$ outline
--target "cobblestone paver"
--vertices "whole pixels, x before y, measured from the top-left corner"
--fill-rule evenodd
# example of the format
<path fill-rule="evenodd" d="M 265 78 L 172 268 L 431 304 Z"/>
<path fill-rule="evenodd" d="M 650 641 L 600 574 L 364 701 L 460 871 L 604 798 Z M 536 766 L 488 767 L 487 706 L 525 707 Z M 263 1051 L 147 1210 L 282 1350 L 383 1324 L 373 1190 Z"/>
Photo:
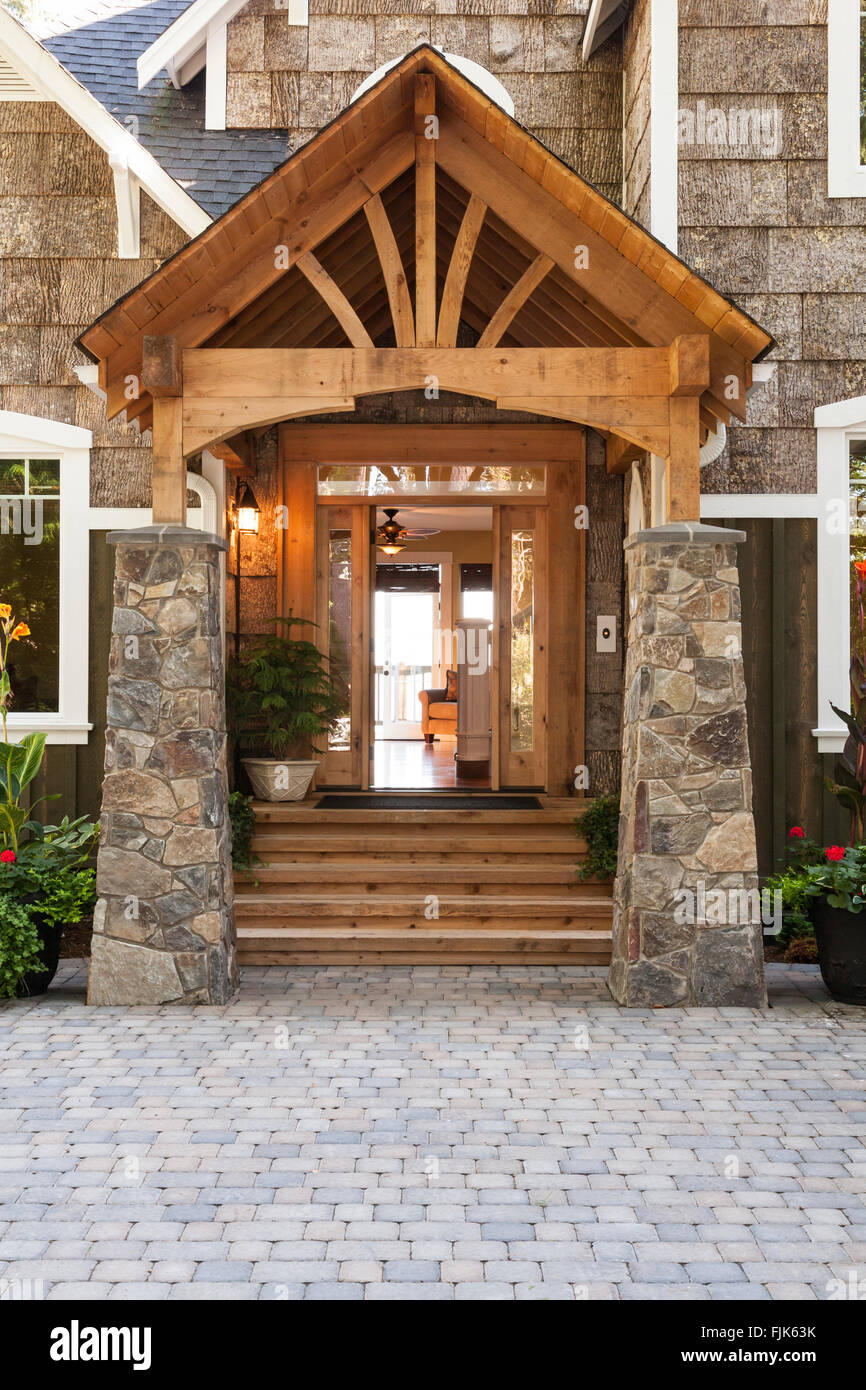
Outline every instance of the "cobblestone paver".
<path fill-rule="evenodd" d="M 0 1280 L 49 1298 L 416 1300 L 607 1299 L 823 1299 L 859 1288 L 866 1260 L 866 1011 L 832 1004 L 814 967 L 769 967 L 771 1009 L 623 1010 L 609 1000 L 600 970 L 539 968 L 246 969 L 239 1003 L 225 1007 L 85 1008 L 83 966 L 65 961 L 56 987 L 42 1000 L 0 1005 Z"/>

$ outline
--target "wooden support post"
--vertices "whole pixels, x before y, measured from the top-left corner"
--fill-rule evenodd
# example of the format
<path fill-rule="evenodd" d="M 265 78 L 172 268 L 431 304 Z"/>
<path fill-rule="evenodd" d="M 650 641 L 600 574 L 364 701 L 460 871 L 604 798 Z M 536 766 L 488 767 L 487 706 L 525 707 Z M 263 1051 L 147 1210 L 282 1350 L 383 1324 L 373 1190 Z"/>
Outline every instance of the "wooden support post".
<path fill-rule="evenodd" d="M 438 138 L 438 123 L 436 112 L 435 78 L 426 72 L 415 75 L 415 133 L 416 149 L 415 172 L 415 318 L 416 346 L 433 347 L 436 341 L 436 150 Z"/>
<path fill-rule="evenodd" d="M 152 471 L 153 523 L 174 523 L 182 525 L 186 524 L 186 467 L 183 451 L 183 398 L 179 396 L 157 396 L 153 402 L 153 426 Z"/>
<path fill-rule="evenodd" d="M 290 611 L 294 617 L 312 622 L 316 621 L 315 586 L 316 564 L 316 502 L 317 466 L 314 462 L 284 459 L 282 467 L 283 499 L 288 515 L 288 526 L 282 531 L 278 557 L 278 590 L 279 616 L 288 618 Z M 305 637 L 304 630 L 290 634 L 296 637 Z"/>
<path fill-rule="evenodd" d="M 672 396 L 670 400 L 670 449 L 666 471 L 667 521 L 700 521 L 700 397 L 696 396 Z"/>

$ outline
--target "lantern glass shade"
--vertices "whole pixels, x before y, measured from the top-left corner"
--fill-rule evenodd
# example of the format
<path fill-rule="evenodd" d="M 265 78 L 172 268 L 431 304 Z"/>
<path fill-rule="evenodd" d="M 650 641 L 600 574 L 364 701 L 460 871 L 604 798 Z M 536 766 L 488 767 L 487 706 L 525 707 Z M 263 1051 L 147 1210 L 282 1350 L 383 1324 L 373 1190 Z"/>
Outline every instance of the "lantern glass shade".
<path fill-rule="evenodd" d="M 239 532 L 249 534 L 258 533 L 260 512 L 258 504 L 250 486 L 246 483 L 238 499 L 236 512 L 237 516 L 237 525 Z"/>

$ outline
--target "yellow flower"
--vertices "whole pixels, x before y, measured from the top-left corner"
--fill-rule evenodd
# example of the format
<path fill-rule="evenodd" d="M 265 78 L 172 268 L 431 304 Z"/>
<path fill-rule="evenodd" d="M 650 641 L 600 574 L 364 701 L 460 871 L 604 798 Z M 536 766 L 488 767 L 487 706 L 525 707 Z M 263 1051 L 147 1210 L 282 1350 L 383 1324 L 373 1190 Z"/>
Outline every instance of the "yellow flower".
<path fill-rule="evenodd" d="M 0 619 L 5 619 L 11 617 L 11 605 L 7 604 L 0 604 Z"/>
<path fill-rule="evenodd" d="M 30 635 L 30 628 L 24 623 L 19 623 L 13 630 L 10 636 L 10 640 L 16 640 Z"/>

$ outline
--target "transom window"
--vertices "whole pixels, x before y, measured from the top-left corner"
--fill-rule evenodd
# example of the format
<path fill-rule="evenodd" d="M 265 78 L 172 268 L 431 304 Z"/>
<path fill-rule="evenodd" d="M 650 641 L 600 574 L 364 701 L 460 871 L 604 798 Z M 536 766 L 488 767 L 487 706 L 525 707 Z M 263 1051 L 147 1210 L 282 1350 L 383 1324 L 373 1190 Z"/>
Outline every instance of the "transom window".
<path fill-rule="evenodd" d="M 318 496 L 389 497 L 459 495 L 492 495 L 505 496 L 533 494 L 544 494 L 546 486 L 546 470 L 544 465 L 387 465 L 340 464 L 319 466 L 317 473 Z"/>

